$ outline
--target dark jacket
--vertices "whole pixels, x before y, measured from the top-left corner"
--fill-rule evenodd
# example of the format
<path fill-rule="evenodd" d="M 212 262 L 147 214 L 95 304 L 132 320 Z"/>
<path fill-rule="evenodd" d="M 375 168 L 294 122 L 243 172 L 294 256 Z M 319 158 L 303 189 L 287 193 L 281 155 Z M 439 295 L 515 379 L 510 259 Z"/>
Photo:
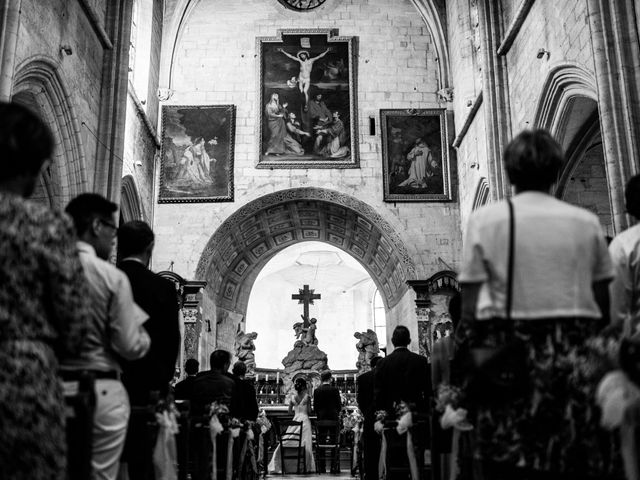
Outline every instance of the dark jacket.
<path fill-rule="evenodd" d="M 151 339 L 151 345 L 149 351 L 142 359 L 131 361 L 123 361 L 123 381 L 133 405 L 143 405 L 149 403 L 149 392 L 156 390 L 162 395 L 166 395 L 170 382 L 174 375 L 180 342 L 180 332 L 177 295 L 174 284 L 170 281 L 152 272 L 138 261 L 126 260 L 121 263 L 119 267 L 127 276 L 131 284 L 134 300 L 150 317 L 143 325 Z"/>
<path fill-rule="evenodd" d="M 191 401 L 193 394 L 193 388 L 196 376 L 197 375 L 193 375 L 185 377 L 185 379 L 177 383 L 174 388 L 174 398 L 177 400 L 187 400 Z"/>
<path fill-rule="evenodd" d="M 431 374 L 429 364 L 426 358 L 410 351 L 406 348 L 396 348 L 392 353 L 378 362 L 374 371 L 374 410 L 386 410 L 391 417 L 395 419 L 394 403 L 402 401 L 415 404 L 418 413 L 428 413 L 432 389 L 431 384 Z"/>
<path fill-rule="evenodd" d="M 255 421 L 258 415 L 259 411 L 257 400 L 256 392 L 254 387 L 250 381 L 234 376 L 234 378 L 236 389 L 236 398 L 233 402 L 236 417 L 242 420 L 246 420 Z"/>
<path fill-rule="evenodd" d="M 231 410 L 232 400 L 236 395 L 236 388 L 234 380 L 227 375 L 210 370 L 198 374 L 195 379 L 193 385 L 192 406 L 191 411 L 193 415 L 203 415 L 208 413 L 207 409 L 207 405 L 215 401 L 226 404 Z"/>
<path fill-rule="evenodd" d="M 358 376 L 356 381 L 357 385 L 357 393 L 356 398 L 358 406 L 364 417 L 364 423 L 372 426 L 375 420 L 374 395 L 374 370 L 371 370 Z"/>
<path fill-rule="evenodd" d="M 314 390 L 314 410 L 316 413 L 318 420 L 338 420 L 342 405 L 341 402 L 339 391 L 336 387 L 326 384 L 322 384 Z"/>

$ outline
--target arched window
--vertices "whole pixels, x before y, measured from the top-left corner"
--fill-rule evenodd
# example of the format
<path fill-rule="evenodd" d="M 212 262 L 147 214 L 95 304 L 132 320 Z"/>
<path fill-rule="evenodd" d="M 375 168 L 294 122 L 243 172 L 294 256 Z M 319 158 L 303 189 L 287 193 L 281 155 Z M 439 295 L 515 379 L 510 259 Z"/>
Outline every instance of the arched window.
<path fill-rule="evenodd" d="M 385 308 L 383 300 L 378 289 L 376 289 L 373 298 L 373 318 L 374 330 L 377 335 L 380 348 L 382 348 L 386 346 L 387 337 Z"/>

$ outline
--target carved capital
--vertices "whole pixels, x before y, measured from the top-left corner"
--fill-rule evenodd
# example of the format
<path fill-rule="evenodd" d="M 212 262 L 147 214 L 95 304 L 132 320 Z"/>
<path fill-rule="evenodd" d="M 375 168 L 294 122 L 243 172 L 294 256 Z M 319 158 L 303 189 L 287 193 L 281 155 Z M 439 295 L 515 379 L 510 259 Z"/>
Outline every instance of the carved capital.
<path fill-rule="evenodd" d="M 440 101 L 445 102 L 453 102 L 454 90 L 452 87 L 446 87 L 441 89 L 436 92 L 438 96 Z"/>
<path fill-rule="evenodd" d="M 157 96 L 160 101 L 166 101 L 170 99 L 173 95 L 175 91 L 171 89 L 167 88 L 159 88 L 157 91 Z"/>

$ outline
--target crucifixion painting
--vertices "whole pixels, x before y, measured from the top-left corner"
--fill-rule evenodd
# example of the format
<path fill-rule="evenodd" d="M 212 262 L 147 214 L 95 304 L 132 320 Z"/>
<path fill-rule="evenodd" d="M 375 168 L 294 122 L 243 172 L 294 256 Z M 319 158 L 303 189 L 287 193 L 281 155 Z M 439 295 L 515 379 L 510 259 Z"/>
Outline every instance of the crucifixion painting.
<path fill-rule="evenodd" d="M 299 289 L 299 294 L 292 294 L 292 300 L 298 300 L 298 304 L 303 304 L 302 322 L 298 322 L 293 325 L 296 337 L 304 345 L 317 345 L 317 338 L 315 337 L 315 333 L 317 320 L 314 318 L 309 318 L 309 305 L 314 304 L 314 300 L 322 299 L 320 294 L 315 294 L 313 289 L 309 289 L 309 285 L 303 285 L 303 289 Z"/>

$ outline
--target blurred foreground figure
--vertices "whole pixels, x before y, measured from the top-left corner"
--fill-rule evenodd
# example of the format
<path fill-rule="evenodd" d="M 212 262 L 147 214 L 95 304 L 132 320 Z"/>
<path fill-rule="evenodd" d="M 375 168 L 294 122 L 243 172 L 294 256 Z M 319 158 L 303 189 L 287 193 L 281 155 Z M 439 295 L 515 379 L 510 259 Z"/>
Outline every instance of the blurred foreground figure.
<path fill-rule="evenodd" d="M 53 142 L 49 129 L 36 117 L 20 105 L 0 103 L 0 477 L 9 480 L 64 479 L 66 466 L 66 445 L 64 421 L 64 400 L 57 372 L 59 359 L 77 352 L 84 339 L 88 317 L 86 284 L 76 249 L 73 227 L 67 218 L 44 207 L 26 200 L 32 193 L 42 167 L 51 155 Z"/>
<path fill-rule="evenodd" d="M 75 381 L 86 372 L 90 372 L 95 379 L 96 404 L 93 425 L 92 460 L 92 479 L 116 480 L 130 412 L 128 395 L 121 381 L 120 357 L 127 360 L 135 360 L 145 355 L 150 345 L 150 339 L 142 325 L 149 316 L 134 302 L 130 284 L 126 275 L 107 261 L 111 254 L 117 230 L 114 217 L 118 206 L 98 194 L 85 193 L 78 196 L 69 203 L 66 210 L 73 220 L 79 239 L 77 244 L 87 283 L 90 288 L 91 313 L 89 318 L 90 328 L 87 339 L 78 355 L 64 362 L 62 376 L 67 381 Z"/>
<path fill-rule="evenodd" d="M 469 343 L 471 366 L 476 375 L 468 384 L 478 384 L 468 409 L 477 413 L 472 419 L 477 433 L 478 447 L 486 479 L 575 478 L 614 478 L 608 441 L 599 427 L 599 412 L 594 399 L 598 367 L 591 341 L 608 322 L 608 284 L 614 274 L 601 225 L 594 214 L 559 200 L 549 193 L 565 160 L 561 147 L 545 130 L 523 131 L 506 148 L 504 157 L 505 167 L 516 193 L 510 201 L 497 202 L 479 209 L 471 215 L 467 230 L 461 275 L 463 315 L 461 326 Z M 485 360 L 496 354 L 492 367 Z M 510 225 L 515 227 L 511 246 Z"/>

